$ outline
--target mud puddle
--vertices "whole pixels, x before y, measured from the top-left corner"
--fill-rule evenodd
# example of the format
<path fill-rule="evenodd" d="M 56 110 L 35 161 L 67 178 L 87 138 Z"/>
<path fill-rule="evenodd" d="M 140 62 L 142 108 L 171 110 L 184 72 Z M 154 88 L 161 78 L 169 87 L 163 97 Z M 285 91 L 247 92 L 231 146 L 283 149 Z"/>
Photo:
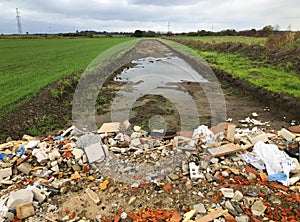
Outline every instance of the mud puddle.
<path fill-rule="evenodd" d="M 200 84 L 208 83 L 208 80 L 204 78 L 185 61 L 179 57 L 173 56 L 159 58 L 149 57 L 139 59 L 131 62 L 136 66 L 124 70 L 113 79 L 117 82 L 122 82 L 124 85 L 118 92 L 112 103 L 111 114 L 113 121 L 124 121 L 124 119 L 130 119 L 130 121 L 138 123 L 148 130 L 153 130 L 158 128 L 166 131 L 183 130 L 190 130 L 196 127 L 200 124 L 199 113 L 199 108 L 195 102 L 194 98 L 183 85 L 187 83 Z"/>

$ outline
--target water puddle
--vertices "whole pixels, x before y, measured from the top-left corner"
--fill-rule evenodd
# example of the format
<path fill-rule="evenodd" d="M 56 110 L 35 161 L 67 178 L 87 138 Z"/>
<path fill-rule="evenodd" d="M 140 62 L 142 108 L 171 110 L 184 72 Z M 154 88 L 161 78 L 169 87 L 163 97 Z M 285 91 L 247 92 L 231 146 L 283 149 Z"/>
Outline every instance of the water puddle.
<path fill-rule="evenodd" d="M 137 60 L 131 62 L 137 65 L 124 71 L 114 79 L 115 81 L 132 82 L 136 84 L 139 83 L 143 85 L 150 82 L 154 82 L 161 86 L 168 83 L 191 82 L 208 82 L 207 80 L 200 76 L 198 72 L 197 72 L 186 62 L 182 59 L 177 57 L 157 58 L 150 57 L 144 58 Z M 153 74 L 160 78 L 153 78 Z"/>
<path fill-rule="evenodd" d="M 189 129 L 199 125 L 199 116 L 197 108 L 193 98 L 183 86 L 184 82 L 201 83 L 205 83 L 209 82 L 205 79 L 186 62 L 182 59 L 178 57 L 155 58 L 149 57 L 147 58 L 142 58 L 132 62 L 135 66 L 127 69 L 115 77 L 114 81 L 119 81 L 125 83 L 123 87 L 118 91 L 118 95 L 113 99 L 111 116 L 113 121 L 121 121 L 125 119 L 130 119 L 130 112 L 133 108 L 135 103 L 141 98 L 146 95 L 159 95 L 169 100 L 174 106 L 180 117 L 180 124 L 182 129 Z M 144 111 L 147 112 L 147 105 Z"/>

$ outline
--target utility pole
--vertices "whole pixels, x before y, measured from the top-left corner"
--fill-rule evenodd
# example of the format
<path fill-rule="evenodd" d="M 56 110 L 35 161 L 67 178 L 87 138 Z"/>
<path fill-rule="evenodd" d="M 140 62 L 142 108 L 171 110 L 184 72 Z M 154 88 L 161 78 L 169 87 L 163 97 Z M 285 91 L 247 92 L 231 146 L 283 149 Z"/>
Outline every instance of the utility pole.
<path fill-rule="evenodd" d="M 170 33 L 170 22 L 168 22 L 168 32 L 166 33 Z"/>
<path fill-rule="evenodd" d="M 20 11 L 19 13 L 18 8 L 16 8 L 16 18 L 17 22 L 18 34 L 21 35 L 22 35 L 23 31 L 22 33 L 22 28 L 20 18 L 21 20 Z"/>

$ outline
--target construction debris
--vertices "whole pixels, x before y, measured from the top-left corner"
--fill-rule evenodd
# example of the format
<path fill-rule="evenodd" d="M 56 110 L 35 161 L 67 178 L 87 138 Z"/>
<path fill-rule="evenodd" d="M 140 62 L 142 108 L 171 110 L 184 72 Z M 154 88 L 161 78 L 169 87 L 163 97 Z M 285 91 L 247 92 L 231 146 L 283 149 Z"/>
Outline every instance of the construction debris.
<path fill-rule="evenodd" d="M 0 199 L 0 221 L 12 221 L 17 219 L 28 221 L 146 221 L 155 220 L 179 222 L 184 221 L 249 221 L 271 220 L 276 221 L 296 221 L 300 216 L 300 196 L 299 135 L 285 129 L 278 131 L 265 131 L 261 129 L 242 129 L 231 123 L 223 123 L 210 129 L 206 126 L 200 126 L 193 131 L 171 132 L 146 132 L 139 126 L 130 127 L 130 123 L 126 121 L 122 123 L 105 123 L 97 133 L 85 133 L 78 130 L 73 126 L 58 135 L 34 138 L 25 134 L 22 140 L 0 144 L 0 180 L 1 184 Z M 248 119 L 253 124 L 258 122 Z"/>

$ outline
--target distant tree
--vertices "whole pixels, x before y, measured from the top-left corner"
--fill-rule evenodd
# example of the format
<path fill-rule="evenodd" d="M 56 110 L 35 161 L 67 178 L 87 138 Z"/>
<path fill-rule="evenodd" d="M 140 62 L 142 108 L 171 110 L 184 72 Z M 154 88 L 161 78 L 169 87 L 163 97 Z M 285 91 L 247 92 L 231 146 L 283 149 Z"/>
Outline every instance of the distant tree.
<path fill-rule="evenodd" d="M 139 30 L 135 30 L 134 34 L 133 32 L 133 37 L 143 37 L 143 31 Z"/>
<path fill-rule="evenodd" d="M 92 32 L 87 32 L 86 35 L 88 38 L 93 38 L 94 37 L 94 33 Z"/>
<path fill-rule="evenodd" d="M 188 31 L 187 36 L 197 36 L 197 32 L 189 32 Z"/>
<path fill-rule="evenodd" d="M 199 36 L 205 36 L 210 35 L 208 34 L 210 33 L 205 30 L 200 30 L 202 31 L 198 31 L 197 34 Z"/>
<path fill-rule="evenodd" d="M 156 33 L 153 31 L 150 30 L 144 33 L 143 34 L 144 37 L 156 37 Z"/>
<path fill-rule="evenodd" d="M 270 35 L 274 33 L 274 27 L 271 25 L 267 25 L 265 26 L 264 26 L 262 30 L 259 31 L 260 35 L 263 37 L 268 37 Z"/>

